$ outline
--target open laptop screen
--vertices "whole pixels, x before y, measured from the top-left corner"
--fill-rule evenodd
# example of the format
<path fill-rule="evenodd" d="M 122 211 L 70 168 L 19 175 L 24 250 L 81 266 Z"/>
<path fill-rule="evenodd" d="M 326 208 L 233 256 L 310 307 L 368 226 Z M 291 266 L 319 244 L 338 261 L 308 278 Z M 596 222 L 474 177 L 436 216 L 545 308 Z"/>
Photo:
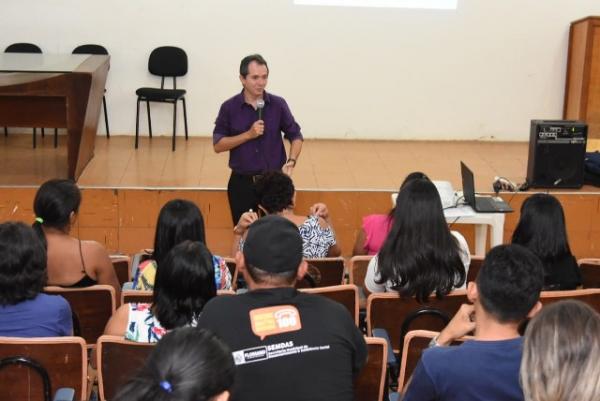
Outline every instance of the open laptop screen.
<path fill-rule="evenodd" d="M 471 170 L 461 161 L 460 163 L 461 165 L 462 185 L 463 195 L 467 204 L 475 208 L 475 195 L 474 176 Z"/>

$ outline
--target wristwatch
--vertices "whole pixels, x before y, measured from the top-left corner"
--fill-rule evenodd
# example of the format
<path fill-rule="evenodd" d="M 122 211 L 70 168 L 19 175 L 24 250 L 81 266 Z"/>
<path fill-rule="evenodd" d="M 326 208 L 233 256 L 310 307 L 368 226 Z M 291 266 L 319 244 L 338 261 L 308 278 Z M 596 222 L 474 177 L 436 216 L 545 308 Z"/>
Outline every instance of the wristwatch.
<path fill-rule="evenodd" d="M 296 159 L 290 158 L 288 158 L 286 162 L 286 164 L 291 163 L 289 162 L 293 162 L 293 167 L 297 166 L 296 165 Z"/>

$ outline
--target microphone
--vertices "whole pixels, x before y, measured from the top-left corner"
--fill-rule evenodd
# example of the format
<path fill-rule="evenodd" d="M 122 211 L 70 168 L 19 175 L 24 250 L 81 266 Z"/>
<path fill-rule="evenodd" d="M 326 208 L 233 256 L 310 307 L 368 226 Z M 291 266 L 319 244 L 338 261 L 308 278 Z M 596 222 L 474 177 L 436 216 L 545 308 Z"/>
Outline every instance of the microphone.
<path fill-rule="evenodd" d="M 265 103 L 263 99 L 262 98 L 257 100 L 256 104 L 258 115 L 258 120 L 262 120 L 262 112 L 265 105 Z"/>

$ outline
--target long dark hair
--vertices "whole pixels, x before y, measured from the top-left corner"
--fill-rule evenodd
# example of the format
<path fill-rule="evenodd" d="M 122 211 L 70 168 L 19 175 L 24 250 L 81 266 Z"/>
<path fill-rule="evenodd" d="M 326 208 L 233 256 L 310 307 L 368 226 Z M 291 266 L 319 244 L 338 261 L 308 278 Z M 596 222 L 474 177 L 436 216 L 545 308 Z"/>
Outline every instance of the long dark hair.
<path fill-rule="evenodd" d="M 77 213 L 81 202 L 81 193 L 74 181 L 65 179 L 52 179 L 42 184 L 35 195 L 33 208 L 36 216 L 36 220 L 32 226 L 46 247 L 46 241 L 42 226 L 63 230 L 70 224 L 70 217 L 72 212 Z"/>
<path fill-rule="evenodd" d="M 160 324 L 167 330 L 186 325 L 198 317 L 206 303 L 217 294 L 212 254 L 208 250 L 205 245 L 199 242 L 184 241 L 173 248 L 166 256 L 157 270 L 153 294 L 153 311 Z"/>
<path fill-rule="evenodd" d="M 156 228 L 153 254 L 153 258 L 157 263 L 160 266 L 162 260 L 171 249 L 176 245 L 186 240 L 199 241 L 205 244 L 205 237 L 204 220 L 199 208 L 193 203 L 189 201 L 180 199 L 176 199 L 168 202 L 163 206 L 159 214 Z"/>
<path fill-rule="evenodd" d="M 399 193 L 392 227 L 378 255 L 378 271 L 380 275 L 380 284 L 390 281 L 394 289 L 404 296 L 415 296 L 419 302 L 426 301 L 431 293 L 435 292 L 436 296 L 440 298 L 465 282 L 465 269 L 460 257 L 461 250 L 457 241 L 451 234 L 444 217 L 440 197 L 433 183 L 427 179 L 417 178 L 408 183 Z"/>
<path fill-rule="evenodd" d="M 544 265 L 566 257 L 571 257 L 572 255 L 569 245 L 566 230 L 564 213 L 560 202 L 552 195 L 539 193 L 533 195 L 526 199 L 522 205 L 520 218 L 512 237 L 512 243 L 523 245 L 541 259 Z"/>
<path fill-rule="evenodd" d="M 209 331 L 204 329 L 186 327 L 174 330 L 166 334 L 152 351 L 141 370 L 119 391 L 113 401 L 208 401 L 225 391 L 231 389 L 235 378 L 235 368 L 231 352 L 225 343 Z"/>

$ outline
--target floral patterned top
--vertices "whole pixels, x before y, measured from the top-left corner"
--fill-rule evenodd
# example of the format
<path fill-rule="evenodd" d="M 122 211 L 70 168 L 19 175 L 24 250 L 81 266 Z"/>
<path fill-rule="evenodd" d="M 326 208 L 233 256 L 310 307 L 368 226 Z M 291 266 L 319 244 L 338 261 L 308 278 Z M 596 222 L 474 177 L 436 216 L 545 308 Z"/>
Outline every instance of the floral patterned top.
<path fill-rule="evenodd" d="M 138 290 L 144 290 L 153 291 L 157 267 L 156 261 L 152 259 L 148 259 L 141 263 L 140 264 L 133 280 L 133 289 Z M 232 283 L 231 284 L 232 279 L 231 274 L 224 259 L 213 254 L 213 263 L 215 275 L 216 286 L 217 290 L 230 290 Z"/>
<path fill-rule="evenodd" d="M 151 308 L 151 304 L 147 303 L 131 303 L 129 306 L 129 314 L 127 326 L 125 334 L 125 339 L 136 342 L 153 343 L 157 342 L 166 334 L 167 330 L 163 328 L 158 320 L 153 314 Z M 197 325 L 196 318 L 188 325 L 194 327 Z"/>

